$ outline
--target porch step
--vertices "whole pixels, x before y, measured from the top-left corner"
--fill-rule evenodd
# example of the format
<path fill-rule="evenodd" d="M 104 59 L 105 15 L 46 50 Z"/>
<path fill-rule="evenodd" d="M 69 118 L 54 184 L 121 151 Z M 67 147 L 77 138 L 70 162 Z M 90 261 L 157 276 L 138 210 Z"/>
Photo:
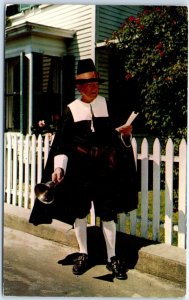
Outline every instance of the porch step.
<path fill-rule="evenodd" d="M 127 263 L 130 269 L 134 268 L 142 272 L 150 274 L 178 283 L 182 286 L 186 286 L 186 250 L 170 245 L 156 243 L 152 241 L 128 235 L 118 232 L 117 235 L 117 251 Z M 4 226 L 12 228 L 46 239 L 78 249 L 78 247 L 74 232 L 71 226 L 53 219 L 53 224 L 47 225 L 46 224 L 35 226 L 29 223 L 28 222 L 31 210 L 4 203 Z M 101 254 L 96 252 L 101 251 L 104 245 L 99 246 L 99 243 L 103 243 L 103 237 L 100 228 L 95 226 L 89 226 L 88 230 L 89 236 L 88 241 L 91 246 L 89 250 L 99 258 L 99 255 L 105 255 L 103 250 Z M 98 248 L 94 249 L 94 240 L 98 242 Z"/>

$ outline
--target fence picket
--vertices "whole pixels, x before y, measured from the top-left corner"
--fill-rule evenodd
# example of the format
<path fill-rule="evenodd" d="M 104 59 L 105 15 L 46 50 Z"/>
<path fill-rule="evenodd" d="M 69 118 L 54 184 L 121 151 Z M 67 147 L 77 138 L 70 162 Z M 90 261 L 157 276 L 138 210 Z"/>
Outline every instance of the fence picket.
<path fill-rule="evenodd" d="M 186 244 L 186 196 L 187 176 L 187 165 L 186 156 L 187 150 L 186 141 L 183 139 L 180 144 L 179 151 L 179 190 L 178 209 L 178 247 L 185 248 Z"/>
<path fill-rule="evenodd" d="M 43 142 L 42 137 L 41 135 L 38 136 L 37 145 L 37 182 L 38 184 L 41 180 L 42 175 L 42 171 L 43 167 L 42 168 L 43 156 L 43 144 L 42 146 Z"/>
<path fill-rule="evenodd" d="M 4 201 L 6 201 L 6 187 L 7 181 L 6 183 L 7 173 L 7 136 L 5 133 L 4 138 L 4 162 L 3 167 L 4 165 L 4 171 L 3 169 L 4 173 L 4 182 L 3 180 L 4 186 L 4 190 L 5 194 L 4 197 Z"/>
<path fill-rule="evenodd" d="M 153 240 L 158 241 L 159 239 L 160 219 L 160 170 L 161 152 L 160 143 L 158 139 L 156 138 L 153 145 Z"/>
<path fill-rule="evenodd" d="M 34 188 L 36 184 L 36 136 L 34 135 L 32 136 L 31 147 L 31 203 L 30 207 L 33 207 L 34 202 L 35 198 Z"/>
<path fill-rule="evenodd" d="M 137 219 L 137 210 L 134 210 L 130 212 L 130 231 L 131 235 L 136 235 Z M 136 167 L 137 168 L 137 142 L 135 138 L 132 139 L 132 144 L 135 161 Z"/>
<path fill-rule="evenodd" d="M 29 162 L 30 152 L 29 154 L 30 146 L 30 140 L 29 135 L 27 135 L 25 140 L 24 151 L 24 156 L 25 170 L 24 187 L 24 208 L 28 208 L 29 204 L 29 173 Z"/>
<path fill-rule="evenodd" d="M 91 201 L 90 217 L 90 225 L 95 226 L 96 222 L 95 210 L 93 201 Z"/>
<path fill-rule="evenodd" d="M 18 185 L 19 183 L 18 192 L 18 206 L 22 207 L 23 193 L 23 147 L 24 143 L 23 139 L 23 135 L 21 135 L 19 139 L 18 149 L 19 157 L 18 161 L 19 167 L 19 176 Z"/>
<path fill-rule="evenodd" d="M 48 134 L 45 135 L 44 146 L 44 166 L 45 166 L 47 161 L 49 150 L 50 146 L 49 148 L 49 138 Z"/>
<path fill-rule="evenodd" d="M 172 243 L 172 229 L 173 203 L 173 170 L 174 152 L 174 148 L 173 143 L 171 139 L 169 139 L 166 146 L 166 152 L 165 171 L 165 243 L 171 245 Z"/>
<path fill-rule="evenodd" d="M 6 185 L 7 195 L 7 203 L 10 204 L 11 202 L 11 194 L 12 178 L 12 137 L 11 135 L 7 135 L 7 181 Z"/>
<path fill-rule="evenodd" d="M 141 147 L 141 235 L 142 237 L 147 238 L 148 232 L 148 142 L 146 138 L 144 138 Z"/>
<path fill-rule="evenodd" d="M 132 145 L 134 157 L 136 166 L 137 168 L 137 142 L 135 138 L 132 138 Z"/>
<path fill-rule="evenodd" d="M 17 205 L 17 160 L 18 146 L 17 148 L 18 141 L 18 137 L 15 133 L 13 136 L 13 182 L 12 186 L 13 190 L 13 196 L 12 203 L 13 205 Z"/>

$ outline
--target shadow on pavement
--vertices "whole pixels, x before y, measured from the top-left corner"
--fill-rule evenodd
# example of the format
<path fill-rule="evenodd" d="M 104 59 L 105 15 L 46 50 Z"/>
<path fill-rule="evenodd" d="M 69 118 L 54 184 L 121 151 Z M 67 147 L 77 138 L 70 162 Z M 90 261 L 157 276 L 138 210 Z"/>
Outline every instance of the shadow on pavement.
<path fill-rule="evenodd" d="M 145 238 L 140 238 L 123 233 L 117 231 L 116 242 L 116 254 L 122 262 L 125 269 L 133 269 L 137 263 L 138 259 L 138 253 L 141 248 L 153 244 L 157 244 L 156 242 L 144 239 Z M 87 228 L 88 234 L 87 232 L 88 244 L 88 251 L 90 264 L 89 269 L 97 265 L 106 265 L 107 260 L 106 251 L 106 247 L 104 237 L 101 228 L 102 227 L 92 226 Z M 70 254 L 61 260 L 58 261 L 58 264 L 67 265 L 73 265 L 75 259 L 79 256 L 79 251 L 74 253 Z M 94 277 L 94 278 L 106 281 L 113 282 L 114 276 L 111 274 L 107 274 L 99 277 Z"/>

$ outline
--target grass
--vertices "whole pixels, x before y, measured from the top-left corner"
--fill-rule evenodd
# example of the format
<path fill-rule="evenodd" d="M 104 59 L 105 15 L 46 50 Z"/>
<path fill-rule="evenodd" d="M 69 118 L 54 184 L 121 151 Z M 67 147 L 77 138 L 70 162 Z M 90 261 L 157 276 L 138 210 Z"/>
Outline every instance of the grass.
<path fill-rule="evenodd" d="M 160 224 L 164 225 L 165 219 L 165 192 L 163 189 L 160 194 Z M 153 221 L 153 192 L 149 190 L 148 195 L 148 220 Z M 162 225 L 159 229 L 159 242 L 165 242 L 165 230 L 163 226 Z M 148 233 L 147 238 L 151 240 L 153 239 L 153 229 L 152 224 L 148 223 Z M 141 214 L 141 192 L 139 192 L 139 203 L 137 211 L 137 216 L 138 220 L 140 220 Z M 172 221 L 173 219 L 173 225 L 179 224 L 178 223 L 178 213 L 177 211 L 173 211 L 173 216 Z M 136 236 L 141 236 L 141 223 L 142 222 L 138 221 L 136 227 Z M 173 231 L 172 242 L 173 245 L 177 246 L 177 241 L 178 233 L 175 231 Z M 130 234 L 130 222 L 128 219 L 126 222 L 126 233 Z"/>

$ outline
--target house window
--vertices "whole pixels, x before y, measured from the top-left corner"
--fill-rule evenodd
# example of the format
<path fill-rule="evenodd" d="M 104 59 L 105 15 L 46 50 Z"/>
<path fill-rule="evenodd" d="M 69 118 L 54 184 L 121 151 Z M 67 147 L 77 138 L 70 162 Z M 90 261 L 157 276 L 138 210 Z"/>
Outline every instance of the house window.
<path fill-rule="evenodd" d="M 6 67 L 5 74 L 6 74 L 5 79 L 5 131 L 19 131 L 25 133 L 27 129 L 28 107 L 28 60 L 25 56 L 24 53 L 20 53 L 20 55 L 12 58 L 6 59 L 5 64 L 5 69 Z"/>
<path fill-rule="evenodd" d="M 40 120 L 45 120 L 46 124 L 53 125 L 54 120 L 61 116 L 64 108 L 68 103 L 74 99 L 74 87 L 75 61 L 73 56 L 66 53 L 67 45 L 67 41 L 73 38 L 75 31 L 71 31 L 60 28 L 56 28 L 27 21 L 14 26 L 10 26 L 6 28 L 6 46 L 5 50 L 6 64 L 5 106 L 6 110 L 6 116 L 5 129 L 8 131 L 19 131 L 24 134 L 28 133 L 32 133 L 32 129 L 35 128 Z M 23 9 L 27 7 L 24 3 Z M 23 49 L 21 53 L 19 49 Z"/>
<path fill-rule="evenodd" d="M 39 120 L 45 120 L 46 125 L 55 128 L 59 119 L 62 115 L 64 109 L 67 104 L 74 99 L 74 57 L 70 56 L 58 57 L 45 55 L 40 53 L 32 53 L 32 55 L 26 55 L 22 52 L 19 56 L 6 59 L 6 68 L 5 72 L 6 76 L 5 89 L 5 131 L 15 131 L 25 133 L 23 134 L 34 132 L 38 127 Z"/>
<path fill-rule="evenodd" d="M 33 8 L 31 7 L 36 7 L 40 5 L 28 4 L 20 4 L 19 6 L 19 10 L 22 11 L 29 9 Z"/>
<path fill-rule="evenodd" d="M 6 96 L 5 94 L 6 102 L 6 106 L 5 104 L 6 110 L 6 121 L 5 119 L 6 124 L 6 126 L 5 124 L 6 130 L 10 130 L 19 131 L 20 129 L 20 116 L 19 112 L 20 104 L 20 57 L 17 57 L 6 60 Z"/>
<path fill-rule="evenodd" d="M 48 124 L 53 124 L 54 120 L 61 114 L 62 108 L 61 82 L 61 61 L 62 61 L 60 57 L 55 57 L 34 53 L 33 68 L 33 124 L 36 125 L 40 120 L 44 120 Z"/>
<path fill-rule="evenodd" d="M 7 59 L 6 62 L 6 67 L 5 110 L 6 110 L 5 125 L 6 131 L 15 131 L 28 132 L 29 130 L 28 118 L 31 113 L 29 110 L 29 90 L 31 82 L 33 82 L 32 95 L 32 125 L 37 126 L 39 120 L 45 120 L 47 124 L 52 125 L 53 123 L 62 112 L 62 96 L 61 89 L 62 91 L 61 75 L 62 59 L 59 57 L 48 56 L 36 53 L 33 53 L 33 79 L 29 78 L 29 61 L 25 55 Z"/>
<path fill-rule="evenodd" d="M 21 12 L 26 10 L 31 9 L 34 7 L 38 7 L 40 5 L 28 4 L 10 4 L 6 6 L 6 16 L 9 17 L 17 14 Z"/>

